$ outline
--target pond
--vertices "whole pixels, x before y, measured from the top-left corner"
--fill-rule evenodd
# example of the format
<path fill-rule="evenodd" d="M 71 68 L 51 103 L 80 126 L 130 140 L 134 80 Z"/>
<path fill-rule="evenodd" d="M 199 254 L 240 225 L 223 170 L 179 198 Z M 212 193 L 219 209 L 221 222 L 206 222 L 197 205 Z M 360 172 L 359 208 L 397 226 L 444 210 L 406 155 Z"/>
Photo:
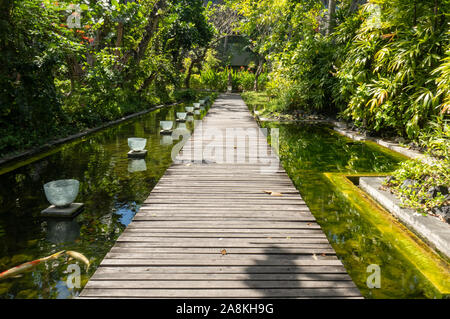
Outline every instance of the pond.
<path fill-rule="evenodd" d="M 171 140 L 170 136 L 160 134 L 160 120 L 176 120 L 176 112 L 183 112 L 186 105 L 179 105 L 162 108 L 63 146 L 52 154 L 29 164 L 0 175 L 0 272 L 23 263 L 47 256 L 62 250 L 78 251 L 90 259 L 91 265 L 87 274 L 85 268 L 81 269 L 81 288 L 85 284 L 118 237 L 130 222 L 144 200 L 172 162 L 171 153 L 172 147 L 182 140 Z M 69 274 L 67 266 L 76 262 L 63 257 L 41 264 L 32 271 L 24 273 L 21 278 L 10 278 L 0 281 L 0 298 L 71 298 L 78 295 L 81 289 L 68 289 L 66 281 Z M 40 212 L 49 206 L 44 193 L 43 184 L 53 180 L 71 178 L 80 180 L 80 192 L 76 201 L 85 203 L 85 210 L 72 220 L 44 219 L 40 217 Z M 146 137 L 148 154 L 144 160 L 128 159 L 128 137 Z M 186 126 L 189 131 L 193 130 L 195 122 L 187 121 Z M 198 115 L 194 115 L 194 119 L 200 119 L 207 113 L 206 109 Z"/>
<path fill-rule="evenodd" d="M 269 122 L 261 122 L 262 127 L 279 129 L 279 148 L 281 163 L 325 233 L 340 259 L 365 298 L 419 298 L 434 297 L 434 292 L 422 276 L 392 245 L 385 237 L 354 208 L 350 204 L 345 198 L 336 192 L 323 173 L 337 172 L 353 174 L 376 173 L 387 173 L 394 170 L 402 158 L 395 153 L 364 142 L 355 142 L 334 132 L 327 125 L 307 124 L 288 124 Z M 381 274 L 381 288 L 369 289 L 366 283 L 368 276 L 367 267 L 372 264 L 380 265 Z"/>

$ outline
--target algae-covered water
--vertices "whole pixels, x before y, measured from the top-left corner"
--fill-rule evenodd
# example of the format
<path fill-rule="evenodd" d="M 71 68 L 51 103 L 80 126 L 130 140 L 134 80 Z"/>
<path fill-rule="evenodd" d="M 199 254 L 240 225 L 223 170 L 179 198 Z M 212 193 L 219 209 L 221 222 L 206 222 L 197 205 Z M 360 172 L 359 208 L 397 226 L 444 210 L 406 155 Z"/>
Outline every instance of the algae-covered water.
<path fill-rule="evenodd" d="M 350 174 L 385 173 L 393 171 L 404 157 L 373 144 L 354 141 L 339 135 L 325 125 L 303 124 L 284 124 L 264 121 L 261 125 L 268 128 L 279 128 L 279 153 L 282 164 L 320 225 L 353 280 L 365 298 L 431 298 L 435 296 L 435 292 L 417 270 L 393 246 L 391 242 L 356 210 L 329 182 L 323 173 L 337 172 Z M 381 273 L 381 288 L 369 288 L 367 284 L 368 276 L 372 273 L 366 268 L 372 264 L 379 265 Z"/>
<path fill-rule="evenodd" d="M 23 263 L 47 256 L 62 250 L 73 250 L 83 254 L 92 262 L 87 274 L 83 263 L 78 263 L 81 267 L 81 288 L 85 284 L 105 255 L 128 224 L 159 179 L 172 162 L 171 153 L 172 147 L 182 139 L 171 141 L 170 137 L 161 135 L 159 120 L 176 120 L 176 113 L 184 110 L 185 104 L 160 109 L 66 145 L 62 147 L 52 154 L 29 164 L 0 175 L 0 272 Z M 0 281 L 0 298 L 72 298 L 80 293 L 80 288 L 69 289 L 67 284 L 68 275 L 75 273 L 67 266 L 77 261 L 69 261 L 65 255 L 57 259 L 43 263 L 33 270 L 25 273 L 19 278 L 10 278 Z M 76 201 L 85 203 L 85 210 L 72 220 L 42 219 L 39 212 L 49 206 L 44 193 L 43 184 L 52 180 L 71 178 L 80 180 L 80 191 Z M 127 157 L 129 137 L 146 137 L 148 154 L 144 160 L 132 160 Z M 187 121 L 186 126 L 190 132 L 194 127 L 194 122 Z M 201 119 L 208 110 L 203 110 L 200 115 L 195 115 L 193 119 Z M 77 282 L 71 279 L 72 285 Z"/>

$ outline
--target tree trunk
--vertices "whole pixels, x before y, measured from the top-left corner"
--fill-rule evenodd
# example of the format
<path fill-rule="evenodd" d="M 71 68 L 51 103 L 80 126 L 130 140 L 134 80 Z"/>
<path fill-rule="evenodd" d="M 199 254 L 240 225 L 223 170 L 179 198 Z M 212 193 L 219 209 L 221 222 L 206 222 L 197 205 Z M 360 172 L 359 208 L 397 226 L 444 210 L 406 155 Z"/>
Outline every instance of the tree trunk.
<path fill-rule="evenodd" d="M 157 73 L 156 72 L 152 72 L 145 80 L 141 87 L 139 88 L 138 93 L 141 94 L 153 81 Z"/>
<path fill-rule="evenodd" d="M 336 4 L 336 0 L 329 0 L 328 3 L 328 9 L 327 22 L 327 26 L 326 35 L 330 35 L 333 32 L 335 23 L 335 18 Z"/>
<path fill-rule="evenodd" d="M 69 93 L 69 97 L 75 89 L 76 83 L 79 82 L 83 74 L 83 71 L 75 56 L 71 55 L 66 58 L 66 59 L 68 67 L 69 79 L 70 77 L 71 85 L 71 89 Z"/>
<path fill-rule="evenodd" d="M 136 51 L 130 51 L 124 54 L 122 60 L 122 64 L 126 64 L 131 57 L 134 56 L 137 63 L 141 62 L 140 61 L 145 55 L 146 50 L 157 29 L 159 23 L 160 17 L 158 13 L 159 10 L 164 8 L 167 4 L 167 0 L 159 0 L 154 6 L 152 11 L 149 17 L 149 22 L 145 28 L 143 37 L 140 42 Z"/>
<path fill-rule="evenodd" d="M 255 73 L 254 90 L 255 91 L 257 92 L 259 90 L 258 83 L 259 77 L 262 72 L 263 67 L 264 63 L 264 59 L 260 57 L 257 69 Z"/>
<path fill-rule="evenodd" d="M 357 11 L 358 7 L 361 5 L 365 4 L 368 1 L 364 0 L 353 0 L 350 6 L 349 7 L 349 13 L 353 13 L 353 12 Z"/>
<path fill-rule="evenodd" d="M 119 48 L 122 46 L 124 31 L 124 26 L 123 22 L 119 22 L 117 29 L 117 37 L 115 45 L 117 49 L 116 50 L 116 56 L 118 57 L 120 56 L 120 52 Z"/>
<path fill-rule="evenodd" d="M 190 89 L 190 80 L 192 71 L 195 63 L 194 60 L 192 60 L 190 65 L 189 66 L 187 74 L 185 80 L 185 87 L 186 89 Z"/>
<path fill-rule="evenodd" d="M 439 0 L 435 0 L 434 7 L 434 17 L 433 30 L 434 32 L 437 28 L 438 24 L 438 20 L 439 4 Z"/>

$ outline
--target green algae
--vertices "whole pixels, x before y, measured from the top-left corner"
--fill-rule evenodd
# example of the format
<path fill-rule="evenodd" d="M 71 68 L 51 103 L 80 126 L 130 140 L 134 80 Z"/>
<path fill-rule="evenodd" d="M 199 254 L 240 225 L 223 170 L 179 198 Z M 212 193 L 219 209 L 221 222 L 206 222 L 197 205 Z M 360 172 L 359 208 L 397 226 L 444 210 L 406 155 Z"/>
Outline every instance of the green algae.
<path fill-rule="evenodd" d="M 430 298 L 440 298 L 450 296 L 450 269 L 449 264 L 420 239 L 366 194 L 357 187 L 349 180 L 345 174 L 341 174 L 325 173 L 324 175 L 328 178 L 338 192 L 354 207 L 376 228 L 380 231 L 383 235 L 410 264 L 422 274 L 422 279 L 429 282 L 425 291 L 426 296 Z"/>
<path fill-rule="evenodd" d="M 327 176 L 338 176 L 359 175 L 368 176 L 387 175 L 398 167 L 400 161 L 405 160 L 404 156 L 373 143 L 363 142 L 356 142 L 337 133 L 331 133 L 329 125 L 299 124 L 284 124 L 272 122 L 261 122 L 262 127 L 279 129 L 279 153 L 282 164 L 325 233 L 333 248 L 364 297 L 369 298 L 440 298 L 443 294 L 434 285 L 438 280 L 445 286 L 445 263 L 440 269 L 430 256 L 422 259 L 431 263 L 414 264 L 405 256 L 399 243 L 409 242 L 390 233 L 389 223 L 380 231 L 365 211 L 377 206 L 357 206 L 363 200 L 356 198 L 350 202 L 342 191 L 331 182 Z M 381 288 L 369 288 L 366 282 L 369 275 L 366 268 L 372 264 L 379 265 L 381 270 Z M 420 270 L 429 267 L 436 278 L 426 278 Z M 349 187 L 355 187 L 348 178 L 344 178 Z M 435 280 L 433 285 L 429 279 Z"/>

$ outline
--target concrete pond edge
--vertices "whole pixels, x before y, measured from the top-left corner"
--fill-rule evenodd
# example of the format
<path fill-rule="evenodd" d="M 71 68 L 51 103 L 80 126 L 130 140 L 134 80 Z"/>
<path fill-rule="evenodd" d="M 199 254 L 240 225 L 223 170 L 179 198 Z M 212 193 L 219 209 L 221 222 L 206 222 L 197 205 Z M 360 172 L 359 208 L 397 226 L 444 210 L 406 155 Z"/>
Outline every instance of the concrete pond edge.
<path fill-rule="evenodd" d="M 355 131 L 351 130 L 347 128 L 345 123 L 333 121 L 332 123 L 334 131 L 335 131 L 347 137 L 357 141 L 371 141 L 376 143 L 391 150 L 401 154 L 409 158 L 421 161 L 423 163 L 431 165 L 435 163 L 435 160 L 429 156 L 417 151 L 406 148 L 397 143 L 389 141 L 384 140 L 380 138 L 371 137 L 365 136 Z"/>
<path fill-rule="evenodd" d="M 448 258 L 450 258 L 450 225 L 441 221 L 437 218 L 433 216 L 419 214 L 413 209 L 401 207 L 401 201 L 388 191 L 381 189 L 383 181 L 383 177 L 360 177 L 359 182 L 359 187 L 363 190 L 399 220 L 436 250 L 443 254 Z"/>
<path fill-rule="evenodd" d="M 0 159 L 0 167 L 4 166 L 13 161 L 18 160 L 24 160 L 30 157 L 41 153 L 47 151 L 52 148 L 60 145 L 91 134 L 112 126 L 126 121 L 148 113 L 165 107 L 169 107 L 180 103 L 173 103 L 169 104 L 159 105 L 146 110 L 131 114 L 109 122 L 103 124 L 94 128 L 91 128 L 78 133 L 73 134 L 66 137 L 51 141 L 45 144 L 22 152 L 17 154 L 13 155 Z"/>

